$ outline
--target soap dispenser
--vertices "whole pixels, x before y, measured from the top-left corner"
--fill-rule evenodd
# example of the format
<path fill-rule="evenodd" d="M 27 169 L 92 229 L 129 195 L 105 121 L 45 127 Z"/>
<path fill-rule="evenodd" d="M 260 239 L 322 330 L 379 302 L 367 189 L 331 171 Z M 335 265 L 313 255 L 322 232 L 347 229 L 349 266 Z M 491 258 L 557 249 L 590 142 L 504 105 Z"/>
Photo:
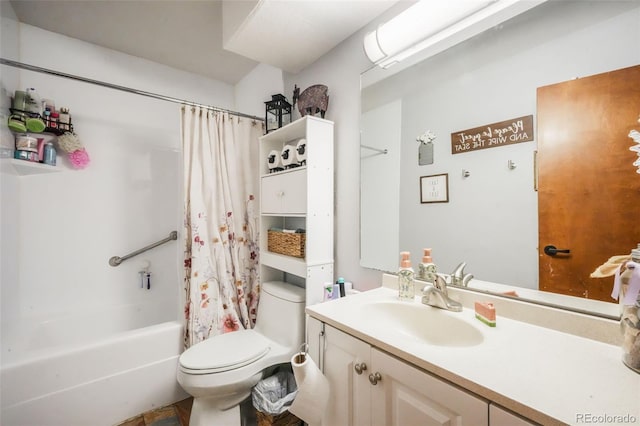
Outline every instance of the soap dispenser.
<path fill-rule="evenodd" d="M 431 255 L 432 249 L 430 248 L 423 248 L 423 254 L 422 261 L 419 266 L 418 273 L 418 278 L 422 279 L 431 283 L 435 282 L 436 278 L 437 268 L 432 259 Z"/>
<path fill-rule="evenodd" d="M 415 296 L 415 273 L 411 265 L 410 252 L 400 252 L 401 258 L 400 267 L 398 273 L 399 299 L 403 301 L 413 301 Z"/>

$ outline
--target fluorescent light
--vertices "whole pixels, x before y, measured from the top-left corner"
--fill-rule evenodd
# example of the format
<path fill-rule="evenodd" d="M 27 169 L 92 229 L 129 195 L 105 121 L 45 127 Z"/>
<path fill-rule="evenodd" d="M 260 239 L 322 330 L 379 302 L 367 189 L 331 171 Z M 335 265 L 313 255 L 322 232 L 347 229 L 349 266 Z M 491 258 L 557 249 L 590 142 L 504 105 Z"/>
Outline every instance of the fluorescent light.
<path fill-rule="evenodd" d="M 545 0 L 421 0 L 391 20 L 381 25 L 374 31 L 367 33 L 364 38 L 364 47 L 367 57 L 379 67 L 386 68 L 424 49 L 431 48 L 435 54 L 504 21 L 544 2 Z"/>

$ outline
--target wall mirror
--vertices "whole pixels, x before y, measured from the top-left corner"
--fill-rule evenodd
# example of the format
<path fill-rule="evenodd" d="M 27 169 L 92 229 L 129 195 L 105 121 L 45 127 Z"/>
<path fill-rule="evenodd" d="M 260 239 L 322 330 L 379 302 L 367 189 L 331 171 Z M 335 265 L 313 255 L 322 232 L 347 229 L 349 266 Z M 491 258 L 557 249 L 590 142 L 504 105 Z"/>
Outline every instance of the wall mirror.
<path fill-rule="evenodd" d="M 519 297 L 612 318 L 619 316 L 618 302 L 591 300 L 580 294 L 572 296 L 539 290 L 538 195 L 535 168 L 538 135 L 536 131 L 538 88 L 640 64 L 639 38 L 640 3 L 610 1 L 549 1 L 481 34 L 428 58 L 413 57 L 410 64 L 400 64 L 388 69 L 372 68 L 361 75 L 361 266 L 396 273 L 400 250 L 411 250 L 414 267 L 420 261 L 422 247 L 433 248 L 433 258 L 440 272 L 449 273 L 462 261 L 467 262 L 466 271 L 477 278 L 471 283 L 484 291 L 486 282 L 505 284 L 498 292 L 514 290 Z M 451 134 L 464 130 L 533 114 L 534 136 L 531 141 L 452 155 Z M 420 177 L 448 173 L 448 203 L 420 203 Z M 419 137 L 427 132 L 434 134 L 432 164 L 418 165 Z M 630 231 L 634 243 L 618 252 L 602 253 L 602 262 L 615 255 L 628 254 L 640 240 L 640 225 L 638 221 Z M 582 185 L 583 174 L 597 173 L 597 161 L 589 161 L 571 180 L 574 187 Z M 639 212 L 621 212 L 612 207 L 611 215 L 631 213 L 637 217 Z M 629 163 L 630 174 L 635 175 L 632 152 Z M 603 281 L 605 287 L 614 285 L 611 278 Z M 612 218 L 601 217 L 603 226 Z M 588 234 L 589 228 L 576 231 Z M 606 200 L 614 207 L 616 200 Z M 559 282 L 568 278 L 555 276 Z"/>

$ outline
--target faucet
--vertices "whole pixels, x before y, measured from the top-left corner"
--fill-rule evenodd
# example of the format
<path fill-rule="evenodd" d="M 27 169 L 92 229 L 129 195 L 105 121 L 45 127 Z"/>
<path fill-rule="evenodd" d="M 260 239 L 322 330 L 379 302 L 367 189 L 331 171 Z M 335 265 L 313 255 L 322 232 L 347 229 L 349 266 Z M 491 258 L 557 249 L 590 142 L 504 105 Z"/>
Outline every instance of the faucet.
<path fill-rule="evenodd" d="M 466 262 L 462 262 L 455 268 L 453 272 L 450 276 L 451 279 L 449 283 L 453 285 L 467 287 L 470 280 L 473 279 L 473 274 L 464 274 L 464 269 L 466 266 Z"/>
<path fill-rule="evenodd" d="M 462 311 L 462 304 L 449 298 L 447 290 L 447 284 L 442 275 L 436 273 L 436 278 L 432 285 L 429 284 L 422 289 L 423 295 L 421 301 L 424 304 L 439 308 L 457 312 Z"/>

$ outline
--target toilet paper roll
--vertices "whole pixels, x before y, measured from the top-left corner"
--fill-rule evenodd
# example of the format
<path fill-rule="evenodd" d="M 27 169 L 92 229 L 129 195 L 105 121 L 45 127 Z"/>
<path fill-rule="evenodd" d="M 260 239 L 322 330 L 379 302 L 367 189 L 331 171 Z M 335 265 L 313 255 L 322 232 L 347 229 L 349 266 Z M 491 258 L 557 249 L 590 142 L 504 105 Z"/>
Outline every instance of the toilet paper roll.
<path fill-rule="evenodd" d="M 302 138 L 298 142 L 296 146 L 296 158 L 299 164 L 306 164 L 307 155 L 306 144 L 306 139 Z"/>
<path fill-rule="evenodd" d="M 270 171 L 280 169 L 282 168 L 281 156 L 280 152 L 276 150 L 271 150 L 267 158 L 268 167 Z"/>
<path fill-rule="evenodd" d="M 298 388 L 298 392 L 294 401 L 289 408 L 290 412 L 307 423 L 310 426 L 321 426 L 323 423 L 323 418 L 329 399 L 329 382 L 309 356 L 305 353 L 298 353 L 292 357 L 291 362 L 294 375 Z"/>
<path fill-rule="evenodd" d="M 293 166 L 298 164 L 296 157 L 296 147 L 293 145 L 284 145 L 281 155 L 282 163 L 283 167 Z"/>

